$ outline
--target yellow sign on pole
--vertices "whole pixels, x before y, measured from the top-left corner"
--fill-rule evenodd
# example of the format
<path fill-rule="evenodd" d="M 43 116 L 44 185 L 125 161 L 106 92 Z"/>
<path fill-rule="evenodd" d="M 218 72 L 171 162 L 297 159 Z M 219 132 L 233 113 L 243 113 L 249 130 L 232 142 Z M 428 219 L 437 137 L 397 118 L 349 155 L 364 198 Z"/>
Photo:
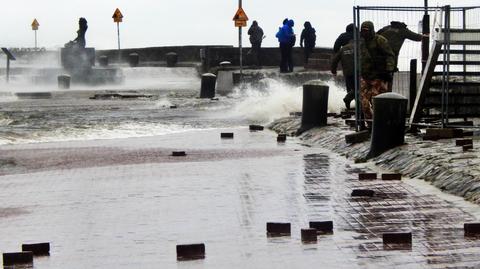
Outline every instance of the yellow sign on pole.
<path fill-rule="evenodd" d="M 248 17 L 242 7 L 239 7 L 239 8 L 233 18 L 233 20 L 235 23 L 235 27 L 246 27 L 247 25 Z"/>
<path fill-rule="evenodd" d="M 34 29 L 34 31 L 38 30 L 39 26 L 39 24 L 36 18 L 35 18 L 31 25 L 33 31 Z"/>
<path fill-rule="evenodd" d="M 112 17 L 115 23 L 118 23 L 123 21 L 123 15 L 119 9 L 117 7 Z"/>

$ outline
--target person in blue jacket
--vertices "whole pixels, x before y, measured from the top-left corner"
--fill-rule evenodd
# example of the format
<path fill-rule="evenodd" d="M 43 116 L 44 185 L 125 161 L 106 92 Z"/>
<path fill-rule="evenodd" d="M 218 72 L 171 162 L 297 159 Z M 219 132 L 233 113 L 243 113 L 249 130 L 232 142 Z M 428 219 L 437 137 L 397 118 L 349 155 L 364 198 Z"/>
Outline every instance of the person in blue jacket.
<path fill-rule="evenodd" d="M 293 31 L 294 21 L 292 20 L 285 19 L 284 24 L 279 30 L 276 36 L 280 44 L 281 58 L 280 68 L 280 72 L 284 73 L 289 72 L 293 72 L 293 66 L 294 68 L 292 57 L 292 49 L 296 41 L 296 37 Z"/>

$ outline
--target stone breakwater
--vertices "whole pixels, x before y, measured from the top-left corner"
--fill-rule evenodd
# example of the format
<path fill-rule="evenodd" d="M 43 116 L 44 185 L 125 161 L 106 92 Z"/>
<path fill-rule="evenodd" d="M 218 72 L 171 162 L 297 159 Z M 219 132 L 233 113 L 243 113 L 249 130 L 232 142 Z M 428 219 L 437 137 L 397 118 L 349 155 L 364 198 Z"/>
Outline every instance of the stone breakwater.
<path fill-rule="evenodd" d="M 475 148 L 464 153 L 462 147 L 455 147 L 455 139 L 444 139 L 436 141 L 423 141 L 421 136 L 407 135 L 405 139 L 406 144 L 388 151 L 377 157 L 369 160 L 382 169 L 402 174 L 408 177 L 422 179 L 428 182 L 445 192 L 463 197 L 467 200 L 480 205 L 480 152 Z M 299 137 L 305 144 L 323 147 L 350 159 L 359 160 L 365 157 L 369 151 L 370 141 L 351 145 L 345 142 L 345 135 L 353 132 L 342 120 L 329 118 L 329 123 L 328 127 L 315 128 L 303 133 Z M 301 123 L 301 117 L 287 117 L 275 121 L 268 126 L 272 130 L 294 136 Z"/>

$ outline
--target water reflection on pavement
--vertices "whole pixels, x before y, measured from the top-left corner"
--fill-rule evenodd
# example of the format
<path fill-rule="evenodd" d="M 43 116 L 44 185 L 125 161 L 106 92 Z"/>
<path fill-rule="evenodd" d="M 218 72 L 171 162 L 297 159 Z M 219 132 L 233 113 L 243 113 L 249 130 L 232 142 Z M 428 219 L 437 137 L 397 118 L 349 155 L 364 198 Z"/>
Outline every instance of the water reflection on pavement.
<path fill-rule="evenodd" d="M 5 252 L 18 251 L 22 243 L 51 242 L 51 256 L 34 259 L 35 268 L 363 268 L 406 268 L 458 266 L 471 266 L 480 262 L 478 241 L 463 237 L 462 223 L 472 220 L 471 216 L 434 195 L 425 195 L 403 182 L 361 181 L 356 180 L 356 173 L 364 169 L 340 157 L 320 149 L 304 147 L 291 140 L 278 145 L 272 132 L 249 133 L 247 129 L 235 129 L 235 140 L 220 140 L 218 130 L 209 130 L 154 138 L 126 139 L 119 143 L 90 142 L 82 152 L 80 161 L 101 155 L 103 145 L 108 144 L 113 156 L 118 153 L 110 148 L 136 149 L 137 155 L 129 155 L 130 164 L 114 165 L 108 162 L 86 162 L 83 167 L 52 166 L 46 170 L 27 171 L 0 176 L 0 251 Z M 308 227 L 308 221 L 334 220 L 334 234 L 320 235 L 316 244 L 301 244 L 300 229 Z M 383 248 L 381 234 L 388 231 L 412 231 L 414 240 L 410 250 L 387 250 Z M 177 262 L 175 250 L 176 244 L 206 243 L 206 259 L 197 261 Z M 291 222 L 293 234 L 289 237 L 266 238 L 265 224 L 270 221 Z M 77 148 L 79 144 L 63 142 L 60 146 L 54 144 L 8 147 L 11 160 L 17 158 L 16 151 L 39 148 L 53 148 Z M 188 151 L 194 151 L 198 154 L 189 158 L 171 160 L 164 156 L 169 151 L 164 149 L 179 148 L 183 145 Z M 351 189 L 359 187 L 375 189 L 377 195 L 372 198 L 350 198 Z M 158 149 L 158 153 L 144 162 L 134 161 L 145 151 Z M 217 158 L 202 158 L 211 155 L 212 149 L 216 149 Z M 52 156 L 59 152 L 51 151 Z"/>

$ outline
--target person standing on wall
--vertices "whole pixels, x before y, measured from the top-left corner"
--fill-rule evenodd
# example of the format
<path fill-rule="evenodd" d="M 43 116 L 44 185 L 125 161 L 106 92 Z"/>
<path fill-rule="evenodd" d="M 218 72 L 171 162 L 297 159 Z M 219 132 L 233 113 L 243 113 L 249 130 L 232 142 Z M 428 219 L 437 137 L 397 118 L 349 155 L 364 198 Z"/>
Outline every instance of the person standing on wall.
<path fill-rule="evenodd" d="M 309 21 L 304 22 L 304 28 L 301 34 L 300 42 L 300 46 L 305 49 L 304 50 L 304 54 L 305 64 L 306 66 L 308 64 L 308 60 L 315 46 L 316 40 L 316 30 L 314 29 Z"/>
<path fill-rule="evenodd" d="M 293 66 L 294 68 L 292 57 L 292 49 L 296 41 L 296 37 L 293 31 L 294 21 L 292 20 L 285 19 L 284 24 L 279 30 L 276 35 L 280 45 L 281 56 L 280 73 L 293 72 Z"/>
<path fill-rule="evenodd" d="M 404 42 L 406 38 L 407 39 L 418 42 L 421 41 L 424 35 L 413 32 L 407 28 L 407 26 L 404 22 L 392 21 L 389 25 L 384 27 L 377 32 L 377 34 L 381 35 L 386 38 L 395 55 L 395 72 L 398 71 L 398 61 L 399 53 Z M 392 76 L 392 81 L 389 82 L 389 91 L 392 91 L 392 86 L 393 78 Z"/>
<path fill-rule="evenodd" d="M 388 42 L 384 37 L 375 33 L 374 28 L 374 24 L 370 21 L 364 21 L 361 26 L 361 30 L 360 34 L 362 39 L 360 45 L 361 82 L 361 87 L 360 92 L 362 109 L 366 119 L 369 120 L 373 118 L 373 112 L 371 106 L 372 102 L 372 98 L 379 94 L 384 93 L 388 91 L 388 82 L 392 80 L 392 78 L 395 66 L 395 55 Z M 371 128 L 371 122 L 367 122 L 369 129 Z"/>
<path fill-rule="evenodd" d="M 347 94 L 343 99 L 344 102 L 347 109 L 350 109 L 350 105 L 351 101 L 355 99 L 355 87 L 354 64 L 354 43 L 351 39 L 350 42 L 342 47 L 333 57 L 331 63 L 331 71 L 333 75 L 337 74 L 338 63 L 341 62 L 342 69 L 345 81 L 346 86 Z"/>
<path fill-rule="evenodd" d="M 257 66 L 261 66 L 261 44 L 263 40 L 264 36 L 264 33 L 262 28 L 258 26 L 258 22 L 254 20 L 251 26 L 248 31 L 249 39 L 252 47 L 248 54 L 252 53 L 255 60 L 254 61 L 254 65 Z"/>

